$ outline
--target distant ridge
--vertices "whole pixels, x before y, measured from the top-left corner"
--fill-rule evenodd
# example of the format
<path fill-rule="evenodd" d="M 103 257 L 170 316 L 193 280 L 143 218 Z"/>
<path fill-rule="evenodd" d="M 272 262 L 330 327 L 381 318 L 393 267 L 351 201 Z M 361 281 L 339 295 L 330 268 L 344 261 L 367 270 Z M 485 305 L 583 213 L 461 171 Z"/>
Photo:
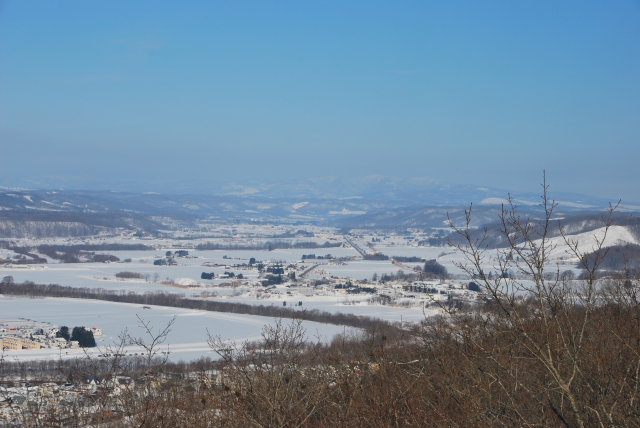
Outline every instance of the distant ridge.
<path fill-rule="evenodd" d="M 357 179 L 346 179 L 331 177 L 288 183 L 272 183 L 220 184 L 192 193 L 172 193 L 170 187 L 163 192 L 149 191 L 139 192 L 78 190 L 0 189 L 0 218 L 3 222 L 0 232 L 0 236 L 26 236 L 29 228 L 40 229 L 34 236 L 45 236 L 65 230 L 75 235 L 115 228 L 150 231 L 169 226 L 159 224 L 158 217 L 188 223 L 205 219 L 209 220 L 255 222 L 280 222 L 294 224 L 321 224 L 348 228 L 371 227 L 385 228 L 404 227 L 421 227 L 440 228 L 446 225 L 447 214 L 463 220 L 465 210 L 472 202 L 475 208 L 474 225 L 480 225 L 494 220 L 509 196 L 506 190 L 470 185 L 446 183 L 424 178 L 406 179 L 378 176 L 370 176 Z M 555 192 L 551 190 L 550 197 L 558 201 L 558 215 L 601 212 L 609 206 L 609 201 L 585 195 Z M 535 212 L 538 208 L 539 195 L 533 193 L 513 193 L 515 203 L 525 212 Z M 640 204 L 626 203 L 621 205 L 619 212 L 640 212 Z"/>

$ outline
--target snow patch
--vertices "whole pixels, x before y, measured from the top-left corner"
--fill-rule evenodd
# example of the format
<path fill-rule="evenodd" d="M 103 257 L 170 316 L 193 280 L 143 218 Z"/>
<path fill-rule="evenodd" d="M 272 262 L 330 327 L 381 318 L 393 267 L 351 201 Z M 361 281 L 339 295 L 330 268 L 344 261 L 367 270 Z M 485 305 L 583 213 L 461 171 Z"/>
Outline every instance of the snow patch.
<path fill-rule="evenodd" d="M 572 202 L 566 201 L 556 201 L 557 204 L 561 206 L 566 206 L 576 208 L 594 208 L 594 206 L 593 205 L 589 205 Z"/>
<path fill-rule="evenodd" d="M 196 286 L 200 284 L 196 281 L 192 279 L 188 278 L 178 278 L 174 280 L 174 284 L 186 286 Z"/>
<path fill-rule="evenodd" d="M 242 194 L 249 195 L 251 195 L 259 192 L 259 190 L 253 187 L 247 187 L 243 189 Z"/>
<path fill-rule="evenodd" d="M 340 211 L 329 211 L 329 214 L 334 215 L 357 215 L 366 214 L 366 211 L 361 211 L 353 210 L 355 211 L 348 210 L 345 208 L 344 208 Z"/>
<path fill-rule="evenodd" d="M 603 247 L 610 247 L 616 245 L 623 245 L 629 243 L 638 244 L 638 242 L 626 227 L 614 225 L 609 228 L 605 237 L 605 227 L 587 232 L 568 236 L 569 242 L 578 242 L 577 248 L 583 254 L 592 252 L 596 250 L 597 241 L 603 241 Z M 561 258 L 573 261 L 578 261 L 578 260 L 567 245 L 562 237 L 555 237 L 548 240 L 550 245 L 555 247 L 549 254 L 550 258 L 555 259 Z M 540 245 L 540 240 L 535 243 Z"/>
<path fill-rule="evenodd" d="M 486 198 L 481 201 L 482 204 L 509 204 L 509 201 L 507 199 L 496 197 L 488 197 L 490 198 Z M 537 203 L 536 202 L 526 201 L 527 200 L 514 199 L 513 202 L 517 204 L 524 205 L 537 205 Z"/>
<path fill-rule="evenodd" d="M 622 209 L 629 210 L 640 211 L 640 206 L 636 205 L 631 205 L 621 204 L 620 207 Z"/>

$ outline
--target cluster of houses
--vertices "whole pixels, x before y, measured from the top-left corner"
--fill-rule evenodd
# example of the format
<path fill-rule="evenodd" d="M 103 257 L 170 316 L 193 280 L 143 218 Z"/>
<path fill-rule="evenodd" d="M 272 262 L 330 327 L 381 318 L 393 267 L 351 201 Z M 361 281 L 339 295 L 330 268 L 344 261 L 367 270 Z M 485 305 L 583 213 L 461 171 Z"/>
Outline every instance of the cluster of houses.
<path fill-rule="evenodd" d="M 37 417 L 55 413 L 62 426 L 77 426 L 72 423 L 74 414 L 79 409 L 83 409 L 85 414 L 93 414 L 97 409 L 93 404 L 93 399 L 97 393 L 108 390 L 110 395 L 117 395 L 132 387 L 133 381 L 129 376 L 115 376 L 107 381 L 98 377 L 90 376 L 86 381 L 75 383 L 65 383 L 47 382 L 31 385 L 27 382 L 21 382 L 21 386 L 5 387 L 0 386 L 0 426 L 23 426 L 25 416 L 31 416 L 30 421 L 35 421 Z"/>
<path fill-rule="evenodd" d="M 21 350 L 40 349 L 63 348 L 78 348 L 80 344 L 76 341 L 69 341 L 63 337 L 57 337 L 59 330 L 57 326 L 50 324 L 24 319 L 0 319 L 0 350 Z M 85 327 L 86 330 L 90 330 L 94 336 L 101 336 L 102 332 L 100 328 L 93 327 L 89 328 Z"/>
<path fill-rule="evenodd" d="M 416 306 L 422 307 L 436 302 L 463 301 L 473 302 L 482 299 L 484 295 L 463 282 L 453 280 L 439 281 L 424 281 L 381 283 L 375 283 L 347 278 L 332 277 L 320 284 L 313 284 L 305 282 L 288 283 L 266 286 L 258 286 L 246 292 L 246 297 L 262 299 L 294 299 L 298 297 L 330 296 L 343 297 L 345 304 L 353 304 L 354 301 L 388 305 L 409 307 Z"/>
<path fill-rule="evenodd" d="M 369 295 L 374 303 L 397 304 L 404 306 L 425 305 L 424 301 L 432 302 L 445 301 L 474 301 L 486 298 L 475 283 L 449 279 L 445 280 L 406 280 L 399 278 L 383 282 L 375 280 L 359 280 L 347 277 L 332 276 L 330 272 L 321 265 L 309 263 L 309 254 L 303 262 L 284 264 L 277 262 L 255 262 L 248 265 L 222 265 L 206 262 L 202 266 L 230 269 L 244 269 L 256 266 L 260 272 L 258 280 L 238 281 L 232 282 L 232 285 L 248 287 L 246 297 L 263 299 L 302 296 L 310 297 L 317 296 L 345 296 L 357 294 L 363 296 Z M 202 279 L 221 279 L 230 277 L 229 272 L 225 271 L 224 275 L 217 276 L 212 272 L 203 272 Z M 306 277 L 311 271 L 316 278 L 321 275 L 322 279 L 311 279 Z M 241 279 L 237 275 L 235 279 Z"/>
<path fill-rule="evenodd" d="M 132 398 L 126 392 L 138 392 L 143 387 L 150 389 L 155 393 L 160 393 L 178 384 L 183 386 L 220 385 L 222 381 L 221 370 L 208 370 L 200 372 L 180 373 L 157 373 L 134 378 L 122 374 L 105 378 L 98 375 L 91 375 L 76 382 L 47 382 L 41 383 L 36 379 L 10 377 L 6 379 L 16 386 L 0 386 L 0 426 L 23 426 L 25 415 L 33 421 L 40 417 L 55 414 L 60 426 L 76 426 L 78 415 L 85 421 L 90 421 L 100 410 L 95 404 L 95 398 L 99 396 L 111 397 L 112 403 Z M 114 416 L 111 412 L 103 416 Z"/>
<path fill-rule="evenodd" d="M 202 272 L 200 280 L 231 280 L 217 286 L 245 287 L 245 298 L 274 299 L 291 298 L 297 296 L 342 296 L 357 295 L 370 298 L 371 303 L 396 304 L 403 306 L 425 306 L 425 302 L 452 301 L 476 301 L 485 297 L 474 283 L 454 280 L 425 280 L 417 281 L 399 278 L 385 281 L 369 280 L 358 280 L 354 278 L 333 276 L 326 268 L 325 264 L 346 264 L 343 260 L 333 259 L 330 255 L 322 256 L 324 264 L 314 263 L 321 258 L 313 254 L 307 254 L 301 262 L 286 263 L 275 261 L 257 261 L 252 258 L 249 263 L 235 264 L 220 264 L 212 262 L 203 262 L 202 267 L 225 269 L 224 273 L 211 271 Z M 257 269 L 259 274 L 257 279 L 232 271 Z M 196 283 L 201 287 L 209 287 L 209 283 Z M 312 278 L 307 277 L 312 274 Z"/>
<path fill-rule="evenodd" d="M 0 387 L 0 426 L 19 426 L 23 424 L 23 418 L 29 413 L 30 407 L 35 412 L 53 409 L 57 409 L 61 416 L 71 416 L 65 413 L 71 413 L 74 407 L 73 404 L 81 402 L 83 397 L 89 392 L 84 388 L 80 389 L 74 385 L 70 384 L 66 384 L 59 385 L 53 382 L 47 382 L 39 385 L 31 386 L 24 385 L 13 387 Z"/>

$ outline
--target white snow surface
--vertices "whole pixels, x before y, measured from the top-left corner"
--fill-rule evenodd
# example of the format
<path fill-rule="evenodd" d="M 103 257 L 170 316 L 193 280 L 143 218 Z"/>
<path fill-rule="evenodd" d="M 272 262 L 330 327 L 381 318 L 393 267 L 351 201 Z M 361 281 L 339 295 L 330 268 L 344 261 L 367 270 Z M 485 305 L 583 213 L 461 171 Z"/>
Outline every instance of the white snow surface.
<path fill-rule="evenodd" d="M 199 282 L 189 278 L 178 278 L 174 280 L 174 284 L 176 284 L 186 286 L 197 286 L 200 284 Z"/>
<path fill-rule="evenodd" d="M 578 251 L 583 254 L 592 252 L 596 250 L 598 242 L 602 242 L 603 247 L 607 247 L 629 243 L 634 244 L 638 243 L 632 234 L 623 226 L 614 225 L 609 227 L 608 232 L 604 227 L 568 237 L 568 241 L 572 243 L 576 242 Z M 562 237 L 549 238 L 549 243 L 553 248 L 549 255 L 551 260 L 563 260 L 575 262 L 579 261 L 570 248 Z M 540 240 L 535 243 L 540 245 Z"/>
<path fill-rule="evenodd" d="M 41 298 L 37 299 L 5 297 L 0 295 L 0 318 L 24 318 L 51 323 L 60 327 L 65 325 L 71 328 L 78 326 L 102 328 L 103 336 L 97 338 L 98 348 L 92 348 L 88 351 L 93 354 L 99 354 L 105 345 L 111 345 L 118 340 L 118 335 L 127 330 L 133 336 L 148 339 L 138 325 L 137 315 L 152 323 L 154 332 L 164 328 L 174 315 L 178 317 L 162 350 L 169 348 L 171 360 L 192 360 L 204 356 L 214 359 L 218 355 L 210 349 L 207 343 L 207 331 L 213 336 L 219 335 L 222 339 L 240 342 L 247 340 L 259 340 L 263 326 L 267 324 L 275 325 L 275 319 L 266 317 L 154 306 L 150 305 L 151 309 L 143 309 L 142 305 L 89 300 L 58 298 Z M 23 360 L 69 358 L 84 356 L 83 349 L 41 349 L 39 350 L 7 350 L 4 357 L 10 360 Z M 330 340 L 334 335 L 345 331 L 345 327 L 305 321 L 303 325 L 310 340 L 314 340 L 318 334 L 322 340 Z M 130 345 L 127 349 L 128 354 L 139 353 L 143 350 Z M 285 324 L 291 320 L 284 320 Z"/>

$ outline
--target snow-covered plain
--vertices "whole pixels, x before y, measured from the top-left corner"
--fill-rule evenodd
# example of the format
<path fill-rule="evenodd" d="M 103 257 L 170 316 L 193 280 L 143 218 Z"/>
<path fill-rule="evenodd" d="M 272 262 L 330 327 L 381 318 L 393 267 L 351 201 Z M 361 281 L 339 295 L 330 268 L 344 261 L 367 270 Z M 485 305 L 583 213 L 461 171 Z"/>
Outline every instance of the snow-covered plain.
<path fill-rule="evenodd" d="M 65 325 L 71 328 L 78 326 L 102 328 L 103 336 L 97 338 L 98 348 L 113 344 L 118 341 L 118 336 L 126 330 L 133 336 L 146 338 L 142 329 L 138 327 L 137 315 L 150 322 L 156 331 L 164 328 L 173 317 L 178 316 L 165 344 L 169 344 L 170 360 L 191 360 L 201 357 L 217 358 L 217 354 L 208 347 L 207 340 L 207 332 L 227 340 L 241 341 L 248 340 L 258 340 L 264 325 L 269 324 L 274 325 L 276 319 L 265 317 L 152 306 L 150 310 L 143 309 L 141 305 L 76 299 L 52 298 L 41 298 L 37 299 L 6 297 L 0 296 L 0 318 L 24 318 L 51 323 L 60 327 Z M 12 360 L 51 359 L 77 357 L 84 355 L 83 349 L 65 349 L 61 350 L 47 348 L 38 350 L 5 350 L 5 359 Z M 345 327 L 305 321 L 303 325 L 310 340 L 315 340 L 318 335 L 323 340 L 330 340 L 334 335 L 345 331 Z M 127 346 L 127 354 L 133 354 L 143 352 L 139 347 Z M 93 348 L 90 352 L 98 355 L 99 349 Z M 291 320 L 283 320 L 287 324 Z M 162 350 L 167 350 L 165 345 Z"/>
<path fill-rule="evenodd" d="M 345 295 L 338 296 L 314 296 L 310 297 L 303 295 L 288 296 L 286 295 L 273 295 L 269 298 L 265 299 L 257 299 L 253 297 L 240 296 L 227 298 L 225 301 L 257 305 L 268 305 L 273 304 L 281 307 L 282 302 L 286 302 L 290 305 L 298 302 L 302 302 L 302 308 L 310 310 L 315 309 L 332 313 L 348 313 L 391 321 L 407 321 L 418 322 L 423 320 L 427 317 L 437 314 L 438 311 L 428 309 L 423 311 L 422 305 L 418 304 L 414 307 L 401 307 L 366 303 L 371 295 Z"/>
<path fill-rule="evenodd" d="M 258 279 L 257 270 L 231 268 L 233 264 L 247 263 L 251 257 L 264 261 L 300 262 L 303 254 L 325 255 L 329 253 L 336 257 L 358 256 L 357 252 L 351 248 L 296 249 L 267 251 L 249 250 L 223 250 L 205 251 L 189 250 L 189 254 L 195 257 L 177 259 L 179 266 L 155 266 L 152 261 L 164 256 L 166 251 L 176 250 L 170 245 L 154 251 L 108 251 L 122 260 L 131 259 L 132 263 L 98 263 L 62 264 L 50 259 L 49 264 L 31 269 L 22 266 L 0 267 L 0 277 L 11 275 L 16 282 L 30 281 L 47 284 L 52 283 L 70 286 L 146 292 L 159 291 L 184 293 L 188 295 L 194 291 L 164 285 L 159 281 L 178 280 L 186 285 L 192 282 L 208 286 L 214 286 L 229 281 L 218 279 L 211 281 L 199 279 L 202 272 L 215 272 L 218 276 L 229 270 L 241 274 L 252 283 Z M 331 263 L 326 260 L 307 260 L 306 265 L 320 265 L 306 276 L 312 280 L 330 276 L 348 277 L 358 280 L 371 279 L 374 274 L 396 273 L 400 268 L 389 261 L 371 261 L 357 260 L 349 261 L 344 265 Z M 455 264 L 465 261 L 461 254 L 446 247 L 416 247 L 399 240 L 375 244 L 375 249 L 390 256 L 415 256 L 427 259 L 436 259 L 453 274 L 464 274 Z M 575 269 L 577 259 L 568 253 L 568 248 L 561 238 L 552 238 L 550 242 L 556 247 L 551 253 L 551 262 L 560 264 L 562 270 Z M 617 243 L 636 242 L 633 236 L 623 226 L 613 226 L 609 231 L 605 244 L 609 246 Z M 600 229 L 571 237 L 580 241 L 580 251 L 590 251 L 595 244 L 594 237 L 601 237 L 604 232 Z M 114 275 L 122 271 L 129 271 L 148 275 L 152 280 L 119 280 Z M 496 251 L 486 251 L 486 268 L 493 268 Z M 231 294 L 233 290 L 227 288 L 218 290 L 218 294 Z M 422 263 L 403 263 L 410 269 Z M 217 267 L 202 266 L 204 263 L 221 265 Z M 9 256 L 13 254 L 5 250 L 3 256 Z M 156 273 L 159 282 L 152 282 Z M 357 243 L 364 247 L 363 240 Z"/>
<path fill-rule="evenodd" d="M 346 257 L 358 255 L 355 250 L 348 248 L 329 248 L 318 250 L 275 250 L 271 251 L 223 250 L 201 251 L 189 250 L 189 254 L 195 258 L 177 258 L 178 266 L 157 266 L 152 263 L 158 257 L 164 257 L 166 249 L 155 251 L 109 251 L 109 253 L 123 260 L 131 257 L 132 263 L 94 263 L 60 264 L 51 259 L 49 264 L 30 269 L 19 266 L 6 267 L 0 266 L 0 277 L 11 275 L 16 282 L 32 281 L 36 283 L 119 290 L 130 290 L 138 292 L 156 291 L 179 292 L 188 292 L 159 283 L 168 279 L 188 278 L 206 285 L 214 285 L 229 281 L 217 279 L 213 281 L 200 280 L 201 272 L 215 272 L 217 276 L 232 270 L 235 274 L 242 273 L 244 277 L 254 281 L 259 277 L 256 269 L 233 269 L 231 265 L 247 263 L 252 256 L 260 261 L 300 262 L 303 254 L 315 253 L 317 255 L 331 254 L 335 257 Z M 305 265 L 321 264 L 318 268 L 326 270 L 332 275 L 345 276 L 357 279 L 371 279 L 373 274 L 394 273 L 399 269 L 390 262 L 348 261 L 346 266 L 331 264 L 326 260 L 308 260 Z M 158 273 L 158 283 L 142 280 L 118 280 L 114 274 L 123 271 L 128 271 L 149 275 L 153 280 L 154 274 Z M 327 275 L 319 275 L 311 272 L 308 278 L 320 278 Z M 204 263 L 218 264 L 220 267 L 203 266 Z"/>
<path fill-rule="evenodd" d="M 121 260 L 132 259 L 132 263 L 99 263 L 61 264 L 51 258 L 44 268 L 26 269 L 22 267 L 0 267 L 0 276 L 12 275 L 16 282 L 31 281 L 38 283 L 56 283 L 69 286 L 139 291 L 180 291 L 173 287 L 142 280 L 134 281 L 120 281 L 115 278 L 115 274 L 125 270 L 149 275 L 152 279 L 156 273 L 159 281 L 185 279 L 208 285 L 215 285 L 227 281 L 218 279 L 210 281 L 200 279 L 201 272 L 214 272 L 218 275 L 230 270 L 242 274 L 251 281 L 257 280 L 257 270 L 232 269 L 230 265 L 246 263 L 253 257 L 260 261 L 281 261 L 285 263 L 299 262 L 304 254 L 331 255 L 335 257 L 351 257 L 360 255 L 352 247 L 341 247 L 312 249 L 248 250 L 223 250 L 201 251 L 189 249 L 190 258 L 177 258 L 178 266 L 155 266 L 152 261 L 165 256 L 166 251 L 175 251 L 175 242 L 193 246 L 210 240 L 202 239 L 185 242 L 172 240 L 155 241 L 124 239 L 115 239 L 95 243 L 150 244 L 159 245 L 159 249 L 147 251 L 107 251 Z M 463 261 L 461 255 L 446 247 L 420 247 L 400 237 L 391 236 L 373 244 L 369 238 L 352 239 L 356 244 L 368 252 L 378 251 L 390 256 L 414 256 L 429 260 L 436 259 L 455 275 L 462 273 L 453 263 Z M 317 279 L 327 276 L 347 277 L 359 280 L 370 279 L 374 274 L 395 273 L 400 268 L 389 261 L 369 261 L 359 260 L 349 261 L 344 265 L 330 263 L 326 260 L 308 260 L 307 265 L 320 264 L 318 273 L 313 271 L 308 274 L 308 278 Z M 550 242 L 556 246 L 551 255 L 552 261 L 561 263 L 567 268 L 578 260 L 568 254 L 562 238 L 553 238 Z M 604 245 L 629 242 L 636 243 L 635 239 L 624 226 L 612 226 Z M 571 237 L 580 241 L 580 250 L 589 252 L 594 244 L 594 236 L 602 236 L 600 229 Z M 343 242 L 342 236 L 325 233 L 322 238 L 313 238 L 319 242 Z M 230 237 L 216 242 L 227 245 L 243 242 Z M 245 229 L 254 230 L 253 226 L 237 225 L 232 228 L 240 233 Z M 495 251 L 487 251 L 487 268 L 492 264 L 491 258 L 495 257 Z M 14 253 L 7 250 L 0 250 L 2 258 L 14 257 Z M 422 263 L 403 263 L 411 269 Z M 221 265 L 217 267 L 202 266 L 204 263 Z M 81 243 L 75 242 L 55 242 L 59 244 Z M 366 244 L 373 245 L 373 249 L 368 248 Z"/>
<path fill-rule="evenodd" d="M 218 287 L 230 281 L 224 279 L 204 280 L 200 278 L 202 272 L 215 272 L 218 276 L 227 271 L 242 273 L 248 283 L 255 283 L 258 279 L 257 269 L 234 269 L 231 265 L 247 263 L 252 256 L 260 261 L 280 261 L 285 263 L 300 262 L 303 254 L 323 255 L 329 253 L 337 257 L 358 256 L 353 248 L 297 249 L 266 251 L 250 250 L 217 250 L 207 251 L 189 250 L 190 258 L 177 258 L 178 266 L 155 266 L 152 261 L 164 256 L 166 251 L 176 250 L 169 244 L 153 251 L 108 251 L 122 260 L 131 259 L 132 263 L 94 263 L 62 264 L 50 259 L 50 263 L 29 269 L 22 266 L 0 266 L 0 277 L 12 275 L 16 282 L 30 281 L 43 284 L 57 284 L 69 286 L 131 291 L 142 293 L 159 291 L 184 294 L 188 296 L 198 294 L 204 290 L 214 291 L 220 295 L 235 295 L 239 290 L 229 286 Z M 320 265 L 307 274 L 308 279 L 319 279 L 333 276 L 358 280 L 371 279 L 374 274 L 394 273 L 403 268 L 388 261 L 351 260 L 342 265 L 326 260 L 307 260 L 305 266 Z M 426 259 L 436 259 L 452 274 L 461 276 L 465 273 L 455 265 L 464 262 L 462 254 L 446 247 L 417 247 L 398 239 L 375 244 L 374 249 L 390 256 L 414 256 Z M 562 238 L 554 238 L 550 241 L 555 247 L 550 254 L 553 270 L 557 262 L 562 270 L 573 270 L 578 273 L 576 258 L 571 256 Z M 614 225 L 609 231 L 604 245 L 636 241 L 626 228 Z M 594 236 L 602 237 L 602 230 L 596 230 L 571 237 L 580 241 L 581 251 L 590 251 L 595 243 Z M 116 278 L 115 273 L 129 271 L 147 275 L 150 280 L 138 279 L 123 280 Z M 486 254 L 484 269 L 496 271 L 496 250 L 488 250 Z M 347 310 L 336 303 L 328 304 L 322 301 L 314 301 L 320 308 L 337 311 Z M 160 282 L 174 279 L 180 285 L 199 284 L 204 287 L 174 287 Z M 422 263 L 402 263 L 410 269 L 418 266 Z M 203 264 L 218 264 L 218 267 L 203 266 Z M 365 241 L 359 240 L 358 244 L 363 248 Z M 356 307 L 347 305 L 348 311 Z"/>
<path fill-rule="evenodd" d="M 152 261 L 165 256 L 166 251 L 176 251 L 171 241 L 143 243 L 161 245 L 154 251 L 107 251 L 123 260 L 131 259 L 130 263 L 94 263 L 62 264 L 50 259 L 47 265 L 28 268 L 24 266 L 0 266 L 0 278 L 11 275 L 15 282 L 32 281 L 36 283 L 130 291 L 141 293 L 160 291 L 195 296 L 204 291 L 213 291 L 220 296 L 211 298 L 256 305 L 281 305 L 286 301 L 288 307 L 302 301 L 302 308 L 355 314 L 395 321 L 419 321 L 438 312 L 431 310 L 423 311 L 418 298 L 414 307 L 368 305 L 368 295 L 349 295 L 311 289 L 287 295 L 288 289 L 280 285 L 268 298 L 259 298 L 251 285 L 259 280 L 257 269 L 233 268 L 233 264 L 247 264 L 252 256 L 259 261 L 300 262 L 303 254 L 330 255 L 337 257 L 358 257 L 359 253 L 351 247 L 274 250 L 221 250 L 201 251 L 189 249 L 190 258 L 177 258 L 178 266 L 155 266 Z M 179 317 L 169 340 L 173 359 L 192 359 L 204 355 L 215 356 L 206 344 L 206 328 L 215 335 L 218 331 L 226 338 L 240 340 L 258 338 L 262 325 L 274 322 L 269 318 L 158 307 L 143 311 L 139 306 L 86 300 L 55 299 L 0 298 L 0 317 L 20 317 L 52 322 L 59 325 L 101 327 L 105 333 L 103 344 L 111 343 L 126 327 L 135 333 L 138 313 L 150 319 L 156 327 L 164 326 L 175 313 Z M 463 254 L 446 247 L 419 247 L 401 237 L 391 237 L 370 247 L 372 237 L 353 240 L 362 249 L 369 252 L 378 251 L 390 256 L 414 256 L 429 260 L 436 259 L 453 275 L 465 274 L 455 265 L 464 262 Z M 395 273 L 404 266 L 410 269 L 422 263 L 403 263 L 402 267 L 387 261 L 367 261 L 359 259 L 340 264 L 330 260 L 306 260 L 305 267 L 319 265 L 306 275 L 309 280 L 331 277 L 370 280 L 374 274 Z M 562 238 L 553 238 L 550 242 L 554 247 L 550 254 L 550 269 L 571 270 L 578 274 L 577 259 L 570 254 Z M 244 275 L 247 284 L 231 288 L 228 279 L 201 280 L 201 272 L 214 272 L 219 276 L 226 271 Z M 608 233 L 605 246 L 636 241 L 625 227 L 613 226 Z M 573 236 L 582 252 L 591 251 L 595 243 L 594 237 L 602 239 L 602 229 Z M 10 351 L 9 357 L 32 358 L 51 358 L 60 356 L 53 350 L 29 351 Z M 342 327 L 305 322 L 310 335 L 318 332 L 327 337 L 342 331 Z M 485 252 L 484 269 L 497 272 L 496 249 Z M 150 276 L 148 280 L 140 279 L 120 280 L 114 275 L 124 270 Z M 168 279 L 176 281 L 178 285 L 199 284 L 200 287 L 178 287 L 161 284 Z M 65 350 L 63 356 L 79 355 L 82 350 Z M 11 251 L 0 250 L 0 256 L 6 258 L 15 256 Z M 207 240 L 193 240 L 193 245 Z M 221 266 L 211 267 L 203 264 L 217 264 Z M 138 243 L 124 240 L 120 243 Z M 341 238 L 335 234 L 333 241 Z M 324 236 L 317 242 L 325 242 Z"/>

